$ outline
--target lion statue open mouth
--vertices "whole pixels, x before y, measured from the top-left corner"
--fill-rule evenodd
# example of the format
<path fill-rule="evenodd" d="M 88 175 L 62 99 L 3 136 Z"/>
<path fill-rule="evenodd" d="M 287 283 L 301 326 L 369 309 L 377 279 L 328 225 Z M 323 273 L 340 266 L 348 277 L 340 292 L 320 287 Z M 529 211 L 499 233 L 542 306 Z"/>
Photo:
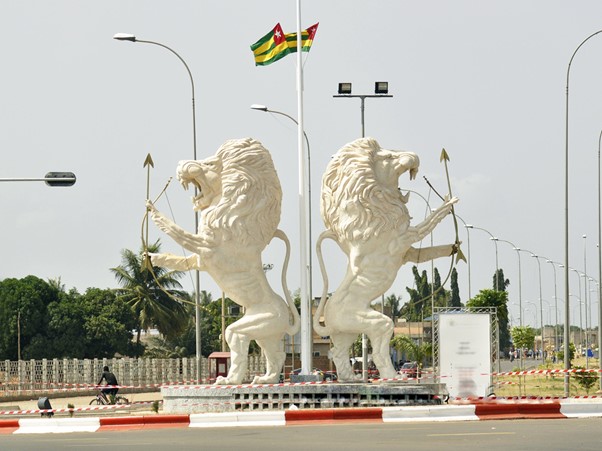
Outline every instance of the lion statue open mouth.
<path fill-rule="evenodd" d="M 408 195 L 403 196 L 398 189 L 398 178 L 406 172 L 414 179 L 419 167 L 419 157 L 411 152 L 399 152 L 382 149 L 374 139 L 362 138 L 346 145 L 332 158 L 322 179 L 321 214 L 327 230 L 320 235 L 317 244 L 317 252 L 324 280 L 324 289 L 319 306 L 314 315 L 314 329 L 321 336 L 330 336 L 333 344 L 332 353 L 340 381 L 356 381 L 349 359 L 349 349 L 359 334 L 365 333 L 372 343 L 373 359 L 382 379 L 398 378 L 389 355 L 389 343 L 394 326 L 390 318 L 372 308 L 370 304 L 390 288 L 401 266 L 407 262 L 422 262 L 456 253 L 456 245 L 444 245 L 418 249 L 411 246 L 427 236 L 451 210 L 456 198 L 447 200 L 418 226 L 411 226 L 407 207 Z M 321 251 L 321 242 L 328 238 L 336 241 L 348 258 L 347 271 L 341 284 L 327 301 L 328 283 Z M 319 323 L 323 316 L 324 325 Z"/>
<path fill-rule="evenodd" d="M 194 209 L 202 212 L 199 230 L 192 234 L 184 230 L 162 214 L 150 202 L 146 203 L 151 217 L 157 226 L 193 255 L 183 257 L 170 254 L 150 254 L 152 264 L 176 270 L 198 270 L 208 272 L 224 292 L 234 301 L 245 309 L 245 315 L 226 329 L 225 334 L 231 353 L 231 365 L 227 377 L 218 377 L 217 384 L 240 384 L 246 375 L 249 343 L 253 339 L 263 349 L 267 368 L 265 375 L 255 377 L 253 383 L 278 383 L 286 354 L 281 350 L 284 334 L 294 335 L 299 329 L 299 315 L 290 296 L 285 277 L 290 253 L 290 244 L 285 234 L 277 228 L 280 220 L 282 191 L 270 154 L 258 141 L 249 138 L 228 141 L 220 147 L 215 156 L 200 161 L 188 160 L 179 162 L 176 176 L 185 189 L 194 187 L 197 194 L 192 199 Z M 272 290 L 266 278 L 261 259 L 261 253 L 274 237 L 284 240 L 287 250 L 282 273 L 282 283 L 286 301 Z"/>

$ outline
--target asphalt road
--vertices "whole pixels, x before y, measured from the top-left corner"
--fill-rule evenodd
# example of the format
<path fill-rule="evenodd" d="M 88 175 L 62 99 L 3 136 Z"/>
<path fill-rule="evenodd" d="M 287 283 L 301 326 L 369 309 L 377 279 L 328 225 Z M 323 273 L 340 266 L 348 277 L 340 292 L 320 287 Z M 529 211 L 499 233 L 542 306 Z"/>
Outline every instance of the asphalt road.
<path fill-rule="evenodd" d="M 127 450 L 235 450 L 288 451 L 317 449 L 331 451 L 346 450 L 436 450 L 489 451 L 501 450 L 542 451 L 564 451 L 574 449 L 585 451 L 601 449 L 600 429 L 602 418 L 582 419 L 474 421 L 435 423 L 407 423 L 389 424 L 364 422 L 339 424 L 318 423 L 277 427 L 190 428 L 114 431 L 87 433 L 0 436 L 1 451 L 76 450 L 107 449 L 112 451 Z"/>

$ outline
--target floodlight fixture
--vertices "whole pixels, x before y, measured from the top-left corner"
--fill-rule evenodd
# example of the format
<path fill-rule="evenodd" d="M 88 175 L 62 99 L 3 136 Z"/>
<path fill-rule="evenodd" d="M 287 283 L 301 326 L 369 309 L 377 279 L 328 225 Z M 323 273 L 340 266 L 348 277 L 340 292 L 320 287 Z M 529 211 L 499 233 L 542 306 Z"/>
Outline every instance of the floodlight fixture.
<path fill-rule="evenodd" d="M 347 82 L 343 82 L 338 84 L 338 94 L 346 95 L 350 95 L 352 91 L 352 83 Z"/>
<path fill-rule="evenodd" d="M 113 37 L 113 39 L 123 41 L 129 41 L 134 42 L 137 40 L 136 39 L 135 35 L 127 33 L 116 33 Z"/>
<path fill-rule="evenodd" d="M 384 81 L 378 82 L 379 81 L 375 82 L 375 94 L 388 94 L 388 82 Z"/>

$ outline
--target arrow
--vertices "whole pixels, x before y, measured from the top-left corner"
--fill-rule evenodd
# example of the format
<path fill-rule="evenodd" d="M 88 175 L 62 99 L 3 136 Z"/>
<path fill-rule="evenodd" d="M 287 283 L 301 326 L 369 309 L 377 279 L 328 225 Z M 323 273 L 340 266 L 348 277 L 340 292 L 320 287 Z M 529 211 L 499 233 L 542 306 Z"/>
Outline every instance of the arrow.
<path fill-rule="evenodd" d="M 456 236 L 456 240 L 455 245 L 457 249 L 456 252 L 456 263 L 461 260 L 467 262 L 466 258 L 462 252 L 460 248 L 458 225 L 454 207 L 452 204 L 451 211 L 453 218 L 455 229 Z M 444 148 L 443 148 L 441 153 L 440 160 L 444 162 L 445 169 L 448 186 L 448 191 L 450 199 L 453 197 L 452 194 L 451 184 L 449 175 L 448 164 L 447 162 L 450 161 L 449 156 Z"/>
<path fill-rule="evenodd" d="M 144 260 L 142 264 L 142 268 L 147 270 L 151 270 L 152 266 L 150 262 L 150 259 L 147 254 L 148 252 L 148 244 L 149 228 L 148 213 L 149 211 L 147 206 L 146 221 L 145 254 Z M 150 200 L 150 173 L 151 167 L 154 168 L 154 163 L 150 153 L 148 153 L 143 165 L 143 167 L 147 167 L 147 188 L 146 197 L 147 201 Z"/>

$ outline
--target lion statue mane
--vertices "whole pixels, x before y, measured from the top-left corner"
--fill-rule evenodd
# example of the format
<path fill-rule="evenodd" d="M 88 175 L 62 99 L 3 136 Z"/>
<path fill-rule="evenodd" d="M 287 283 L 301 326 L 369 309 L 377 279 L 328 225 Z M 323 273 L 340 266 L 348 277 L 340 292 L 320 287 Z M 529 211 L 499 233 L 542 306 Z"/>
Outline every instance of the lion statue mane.
<path fill-rule="evenodd" d="M 411 218 L 406 205 L 410 194 L 402 195 L 398 187 L 399 177 L 407 171 L 414 180 L 420 163 L 416 153 L 385 150 L 373 138 L 361 138 L 346 145 L 332 158 L 322 179 L 321 212 L 326 229 L 320 236 L 317 243 L 317 253 L 324 281 L 322 297 L 314 318 L 314 329 L 321 336 L 330 336 L 333 345 L 332 353 L 340 381 L 356 381 L 349 359 L 349 349 L 359 334 L 366 334 L 372 343 L 373 361 L 383 379 L 399 379 L 389 356 L 389 343 L 394 327 L 391 319 L 371 307 L 371 302 L 385 293 L 392 285 L 401 266 L 408 261 L 419 263 L 455 253 L 456 245 L 444 245 L 417 249 L 411 246 L 428 235 L 451 210 L 456 198 L 447 200 L 416 227 L 410 225 Z M 340 285 L 328 299 L 328 280 L 322 256 L 321 245 L 324 239 L 334 239 L 348 258 L 346 273 Z"/>
<path fill-rule="evenodd" d="M 158 211 L 151 202 L 146 202 L 150 217 L 159 228 L 192 254 L 186 257 L 169 254 L 149 254 L 153 265 L 178 270 L 198 270 L 208 272 L 224 292 L 235 302 L 244 308 L 244 316 L 226 328 L 225 336 L 231 352 L 231 365 L 227 377 L 219 376 L 215 384 L 240 384 L 246 376 L 249 344 L 252 339 L 263 349 L 266 360 L 266 373 L 253 379 L 254 384 L 278 382 L 286 354 L 281 350 L 284 334 L 294 335 L 299 329 L 299 315 L 290 296 L 286 281 L 286 272 L 290 255 L 290 243 L 285 234 L 277 228 L 280 221 L 282 190 L 270 153 L 257 140 L 247 138 L 226 141 L 214 156 L 201 161 L 191 160 L 180 161 L 177 170 L 177 178 L 185 189 L 195 186 L 196 195 L 192 198 L 193 210 L 203 212 L 197 233 L 187 232 Z M 286 252 L 281 279 L 286 300 L 273 291 L 268 282 L 262 264 L 261 253 L 275 236 L 285 242 Z"/>

